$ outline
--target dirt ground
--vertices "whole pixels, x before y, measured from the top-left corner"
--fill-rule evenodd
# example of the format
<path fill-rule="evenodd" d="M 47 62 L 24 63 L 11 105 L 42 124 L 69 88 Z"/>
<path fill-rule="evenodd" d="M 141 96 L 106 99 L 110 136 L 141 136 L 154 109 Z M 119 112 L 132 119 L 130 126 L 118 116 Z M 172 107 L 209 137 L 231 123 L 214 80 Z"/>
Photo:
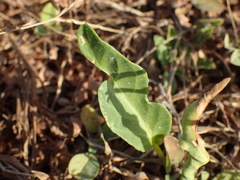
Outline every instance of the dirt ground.
<path fill-rule="evenodd" d="M 240 68 L 230 63 L 231 52 L 224 47 L 224 37 L 227 32 L 235 46 L 240 48 L 240 2 L 236 0 L 223 0 L 221 8 L 209 10 L 204 12 L 193 6 L 190 0 L 178 0 L 174 1 L 162 0 L 77 0 L 55 0 L 51 1 L 60 13 L 55 19 L 55 25 L 62 28 L 58 29 L 45 22 L 41 23 L 40 16 L 42 9 L 49 0 L 0 0 L 0 7 L 0 170 L 0 179 L 74 179 L 68 172 L 68 163 L 72 156 L 78 153 L 87 152 L 90 146 L 96 149 L 96 155 L 100 164 L 100 170 L 96 179 L 143 179 L 142 172 L 150 179 L 164 179 L 165 172 L 164 163 L 159 160 L 155 152 L 141 153 L 119 138 L 107 141 L 114 155 L 110 156 L 104 150 L 104 145 L 100 143 L 100 132 L 93 134 L 88 132 L 82 123 L 80 116 L 83 107 L 89 104 L 101 114 L 97 97 L 97 88 L 107 77 L 104 73 L 97 69 L 81 55 L 77 44 L 76 33 L 79 25 L 88 23 L 94 28 L 101 38 L 113 46 L 131 61 L 140 65 L 147 71 L 151 82 L 149 86 L 149 101 L 164 103 L 164 98 L 158 87 L 164 84 L 163 72 L 167 72 L 175 78 L 176 86 L 174 91 L 166 92 L 168 101 L 173 105 L 168 107 L 173 114 L 173 125 L 171 134 L 177 137 L 179 132 L 178 121 L 184 109 L 188 104 L 202 96 L 202 94 L 226 77 L 231 77 L 231 82 L 210 104 L 203 115 L 198 125 L 198 130 L 206 143 L 206 147 L 211 157 L 210 162 L 201 169 L 210 173 L 210 179 L 214 177 L 221 172 L 240 169 L 239 131 L 240 127 L 240 78 Z M 181 53 L 175 48 L 173 61 L 179 63 L 172 63 L 168 66 L 164 66 L 157 60 L 154 45 L 153 36 L 157 34 L 166 37 L 169 24 L 175 27 L 178 37 L 190 50 L 188 58 L 180 58 Z M 220 18 L 224 20 L 223 24 L 215 28 L 211 36 L 204 43 L 197 45 L 191 41 L 195 31 L 195 22 L 202 18 Z M 215 64 L 216 69 L 199 68 L 194 62 L 199 56 L 208 59 Z M 173 167 L 170 174 L 180 173 L 184 159 L 180 164 Z M 35 29 L 41 25 L 46 31 L 42 34 L 37 34 Z M 181 69 L 181 75 L 177 75 L 175 69 Z"/>

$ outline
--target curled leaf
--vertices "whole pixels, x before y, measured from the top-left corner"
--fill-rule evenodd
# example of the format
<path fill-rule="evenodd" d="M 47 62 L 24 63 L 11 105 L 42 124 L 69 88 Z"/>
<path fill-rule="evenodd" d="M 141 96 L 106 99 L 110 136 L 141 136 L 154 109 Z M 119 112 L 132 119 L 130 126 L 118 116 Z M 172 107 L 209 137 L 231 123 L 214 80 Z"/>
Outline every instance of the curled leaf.
<path fill-rule="evenodd" d="M 223 90 L 230 81 L 232 79 L 228 78 L 226 78 L 214 86 L 211 90 L 204 94 L 204 96 L 199 100 L 195 101 L 188 106 L 184 111 L 184 112 L 181 123 L 182 125 L 182 134 L 179 139 L 179 143 L 181 148 L 188 152 L 189 156 L 188 159 L 184 165 L 182 175 L 182 180 L 194 180 L 195 172 L 202 166 L 208 163 L 210 159 L 210 157 L 208 153 L 205 148 L 205 143 L 201 137 L 198 134 L 196 130 L 196 125 L 207 106 L 214 97 Z"/>

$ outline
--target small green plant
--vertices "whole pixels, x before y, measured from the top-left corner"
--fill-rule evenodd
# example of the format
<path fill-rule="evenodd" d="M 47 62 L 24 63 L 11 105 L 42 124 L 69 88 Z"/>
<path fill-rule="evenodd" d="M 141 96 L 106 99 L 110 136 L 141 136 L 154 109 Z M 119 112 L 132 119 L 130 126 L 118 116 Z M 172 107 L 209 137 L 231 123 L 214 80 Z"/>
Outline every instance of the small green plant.
<path fill-rule="evenodd" d="M 192 40 L 194 44 L 199 45 L 203 44 L 212 34 L 214 30 L 214 28 L 219 26 L 223 24 L 224 20 L 221 18 L 211 18 L 209 19 L 200 19 L 195 22 L 195 33 Z"/>
<path fill-rule="evenodd" d="M 224 40 L 224 47 L 230 51 L 232 52 L 232 54 L 230 60 L 230 61 L 233 65 L 240 66 L 240 48 L 234 47 L 233 43 L 231 43 L 229 35 L 230 34 L 226 34 Z"/>
<path fill-rule="evenodd" d="M 146 152 L 153 148 L 155 149 L 161 159 L 165 159 L 162 151 L 159 146 L 164 141 L 168 156 L 166 165 L 168 173 L 171 164 L 180 162 L 183 157 L 183 153 L 181 149 L 177 152 L 177 157 L 172 157 L 175 153 L 169 151 L 171 144 L 178 144 L 178 140 L 167 136 L 170 132 L 172 120 L 169 111 L 161 104 L 153 102 L 149 102 L 147 98 L 148 90 L 148 79 L 146 71 L 139 66 L 131 62 L 127 59 L 111 46 L 100 39 L 93 29 L 86 24 L 79 27 L 77 35 L 78 42 L 81 53 L 98 68 L 106 73 L 110 79 L 102 83 L 98 90 L 98 98 L 101 111 L 106 120 L 107 124 L 111 130 L 135 148 L 140 151 Z M 183 168 L 181 179 L 193 180 L 197 170 L 209 161 L 209 156 L 204 147 L 204 142 L 196 131 L 196 123 L 210 101 L 214 97 L 226 86 L 230 79 L 228 78 L 218 84 L 201 99 L 192 103 L 184 112 L 182 120 L 182 134 L 179 140 L 179 144 L 182 149 L 188 152 L 189 156 Z"/>
<path fill-rule="evenodd" d="M 166 37 L 156 34 L 153 37 L 154 44 L 156 49 L 156 58 L 160 63 L 163 70 L 163 76 L 162 74 L 163 83 L 165 90 L 168 91 L 171 85 L 171 92 L 174 93 L 176 89 L 177 85 L 177 81 L 176 81 L 175 77 L 183 78 L 182 75 L 182 68 L 179 68 L 179 64 L 183 63 L 186 58 L 191 60 L 189 65 L 191 68 L 206 69 L 215 69 L 216 67 L 215 63 L 210 60 L 205 58 L 197 57 L 197 59 L 192 58 L 191 54 L 193 54 L 195 50 L 187 43 L 182 39 L 182 35 L 178 34 L 173 25 L 169 25 L 167 31 Z M 192 37 L 189 38 L 192 44 L 197 48 L 201 46 L 206 40 L 210 38 L 215 28 L 223 24 L 223 19 L 219 18 L 212 18 L 208 19 L 200 19 L 195 22 L 194 26 L 194 31 Z"/>
<path fill-rule="evenodd" d="M 227 78 L 215 85 L 213 89 L 203 95 L 205 96 L 199 100 L 195 101 L 188 106 L 184 112 L 181 123 L 182 127 L 182 134 L 179 139 L 179 143 L 181 148 L 188 152 L 189 156 L 183 168 L 182 179 L 190 180 L 188 179 L 194 179 L 194 173 L 202 166 L 209 162 L 210 158 L 205 148 L 205 143 L 199 135 L 197 134 L 196 129 L 196 125 L 202 114 L 205 109 L 211 100 L 229 83 L 230 79 L 231 78 Z"/>
<path fill-rule="evenodd" d="M 53 6 L 54 5 L 50 2 L 46 4 L 43 8 L 40 14 L 40 18 L 42 21 L 46 21 L 55 17 L 60 12 Z M 41 25 L 39 26 L 38 26 L 34 29 L 34 33 L 38 35 L 45 35 L 52 31 L 46 28 L 45 26 Z M 58 25 L 56 25 L 56 22 L 52 21 L 45 24 L 57 30 L 62 31 L 62 27 Z"/>

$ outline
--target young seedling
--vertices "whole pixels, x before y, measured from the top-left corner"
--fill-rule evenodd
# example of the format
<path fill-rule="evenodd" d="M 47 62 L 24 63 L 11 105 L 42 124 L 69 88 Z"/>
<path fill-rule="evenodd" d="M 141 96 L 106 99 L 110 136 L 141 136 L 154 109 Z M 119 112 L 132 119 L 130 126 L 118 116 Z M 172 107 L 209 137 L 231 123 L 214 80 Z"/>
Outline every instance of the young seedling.
<path fill-rule="evenodd" d="M 56 17 L 59 12 L 58 11 L 53 5 L 50 1 L 49 3 L 46 4 L 41 11 L 40 15 L 40 19 L 43 21 L 46 21 L 51 19 L 55 17 Z M 42 25 L 39 26 L 38 26 L 34 29 L 34 33 L 38 35 L 45 35 L 53 31 L 51 31 L 51 30 Z M 44 24 L 47 25 L 50 27 L 59 31 L 62 31 L 62 27 L 58 25 L 57 25 L 55 21 L 51 21 Z"/>
<path fill-rule="evenodd" d="M 230 61 L 233 65 L 240 66 L 240 48 L 237 46 L 236 48 L 230 40 L 229 34 L 226 34 L 224 38 L 224 47 L 230 51 L 232 52 L 230 59 Z"/>
<path fill-rule="evenodd" d="M 198 122 L 203 112 L 209 103 L 219 92 L 223 90 L 225 86 L 229 83 L 230 79 L 231 78 L 225 78 L 224 80 L 214 86 L 213 89 L 206 93 L 204 95 L 200 100 L 195 101 L 187 107 L 185 111 L 184 112 L 181 123 L 182 127 L 182 134 L 179 139 L 179 143 L 181 148 L 188 152 L 189 156 L 188 159 L 183 168 L 182 176 L 181 180 L 194 180 L 195 172 L 202 166 L 209 162 L 210 157 L 205 148 L 205 143 L 202 139 L 197 133 L 196 128 Z"/>
<path fill-rule="evenodd" d="M 111 46 L 100 39 L 91 27 L 86 24 L 79 27 L 77 35 L 78 43 L 81 53 L 92 63 L 99 69 L 103 71 L 108 75 L 110 79 L 102 83 L 98 90 L 98 98 L 101 111 L 106 120 L 107 124 L 112 131 L 138 150 L 145 152 L 153 148 L 155 149 L 160 157 L 164 156 L 159 146 L 165 136 L 169 134 L 171 126 L 171 116 L 168 110 L 161 104 L 148 101 L 147 97 L 148 91 L 148 82 L 147 73 L 139 66 L 131 62 L 127 59 Z M 218 84 L 210 91 L 205 94 L 204 97 L 188 106 L 185 111 L 181 122 L 183 131 L 179 142 L 181 148 L 188 152 L 189 157 L 183 168 L 182 175 L 182 179 L 193 180 L 195 173 L 198 169 L 209 161 L 209 156 L 204 146 L 205 146 L 204 142 L 196 131 L 196 125 L 201 115 L 211 100 L 227 85 L 231 78 L 227 78 Z M 184 154 L 179 150 L 177 157 L 168 159 L 172 162 L 179 162 Z M 165 138 L 165 142 L 169 142 L 169 138 Z M 168 155 L 171 155 L 170 151 L 168 151 Z M 174 143 L 176 140 L 170 141 Z M 168 149 L 168 146 L 164 146 Z"/>
<path fill-rule="evenodd" d="M 159 145 L 162 141 L 165 135 L 169 134 L 171 126 L 171 116 L 168 110 L 162 104 L 148 101 L 147 97 L 148 91 L 148 79 L 146 71 L 139 66 L 131 62 L 127 59 L 111 46 L 105 42 L 101 40 L 91 27 L 86 24 L 79 27 L 77 35 L 78 42 L 81 53 L 98 68 L 106 73 L 110 79 L 102 83 L 98 90 L 98 98 L 102 114 L 105 118 L 107 124 L 112 131 L 138 150 L 144 152 L 150 150 L 151 148 L 155 148 L 159 156 L 163 157 L 162 151 L 160 150 Z"/>

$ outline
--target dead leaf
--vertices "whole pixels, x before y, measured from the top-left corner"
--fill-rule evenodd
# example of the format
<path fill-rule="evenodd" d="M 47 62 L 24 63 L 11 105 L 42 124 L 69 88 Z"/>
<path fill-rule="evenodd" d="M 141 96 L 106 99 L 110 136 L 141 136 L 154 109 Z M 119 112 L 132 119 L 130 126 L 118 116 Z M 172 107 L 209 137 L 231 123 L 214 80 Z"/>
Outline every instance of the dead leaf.
<path fill-rule="evenodd" d="M 183 149 L 181 149 L 180 145 L 179 147 L 178 139 L 170 135 L 168 135 L 164 137 L 164 145 L 169 157 L 170 163 L 173 164 L 179 163 L 182 159 L 184 155 L 184 153 Z"/>
<path fill-rule="evenodd" d="M 231 78 L 225 78 L 225 79 L 215 85 L 211 90 L 204 94 L 204 95 L 200 100 L 198 106 L 197 112 L 199 117 L 201 116 L 203 112 L 206 108 L 207 106 L 214 97 L 218 94 L 226 87 L 229 82 L 230 82 Z"/>
<path fill-rule="evenodd" d="M 48 174 L 45 173 L 40 171 L 33 170 L 31 171 L 35 176 L 36 177 L 41 180 L 48 180 L 50 178 Z"/>
<path fill-rule="evenodd" d="M 191 1 L 193 5 L 199 9 L 204 13 L 205 12 L 215 12 L 220 13 L 224 10 L 224 6 L 223 3 L 218 0 L 193 0 Z"/>

